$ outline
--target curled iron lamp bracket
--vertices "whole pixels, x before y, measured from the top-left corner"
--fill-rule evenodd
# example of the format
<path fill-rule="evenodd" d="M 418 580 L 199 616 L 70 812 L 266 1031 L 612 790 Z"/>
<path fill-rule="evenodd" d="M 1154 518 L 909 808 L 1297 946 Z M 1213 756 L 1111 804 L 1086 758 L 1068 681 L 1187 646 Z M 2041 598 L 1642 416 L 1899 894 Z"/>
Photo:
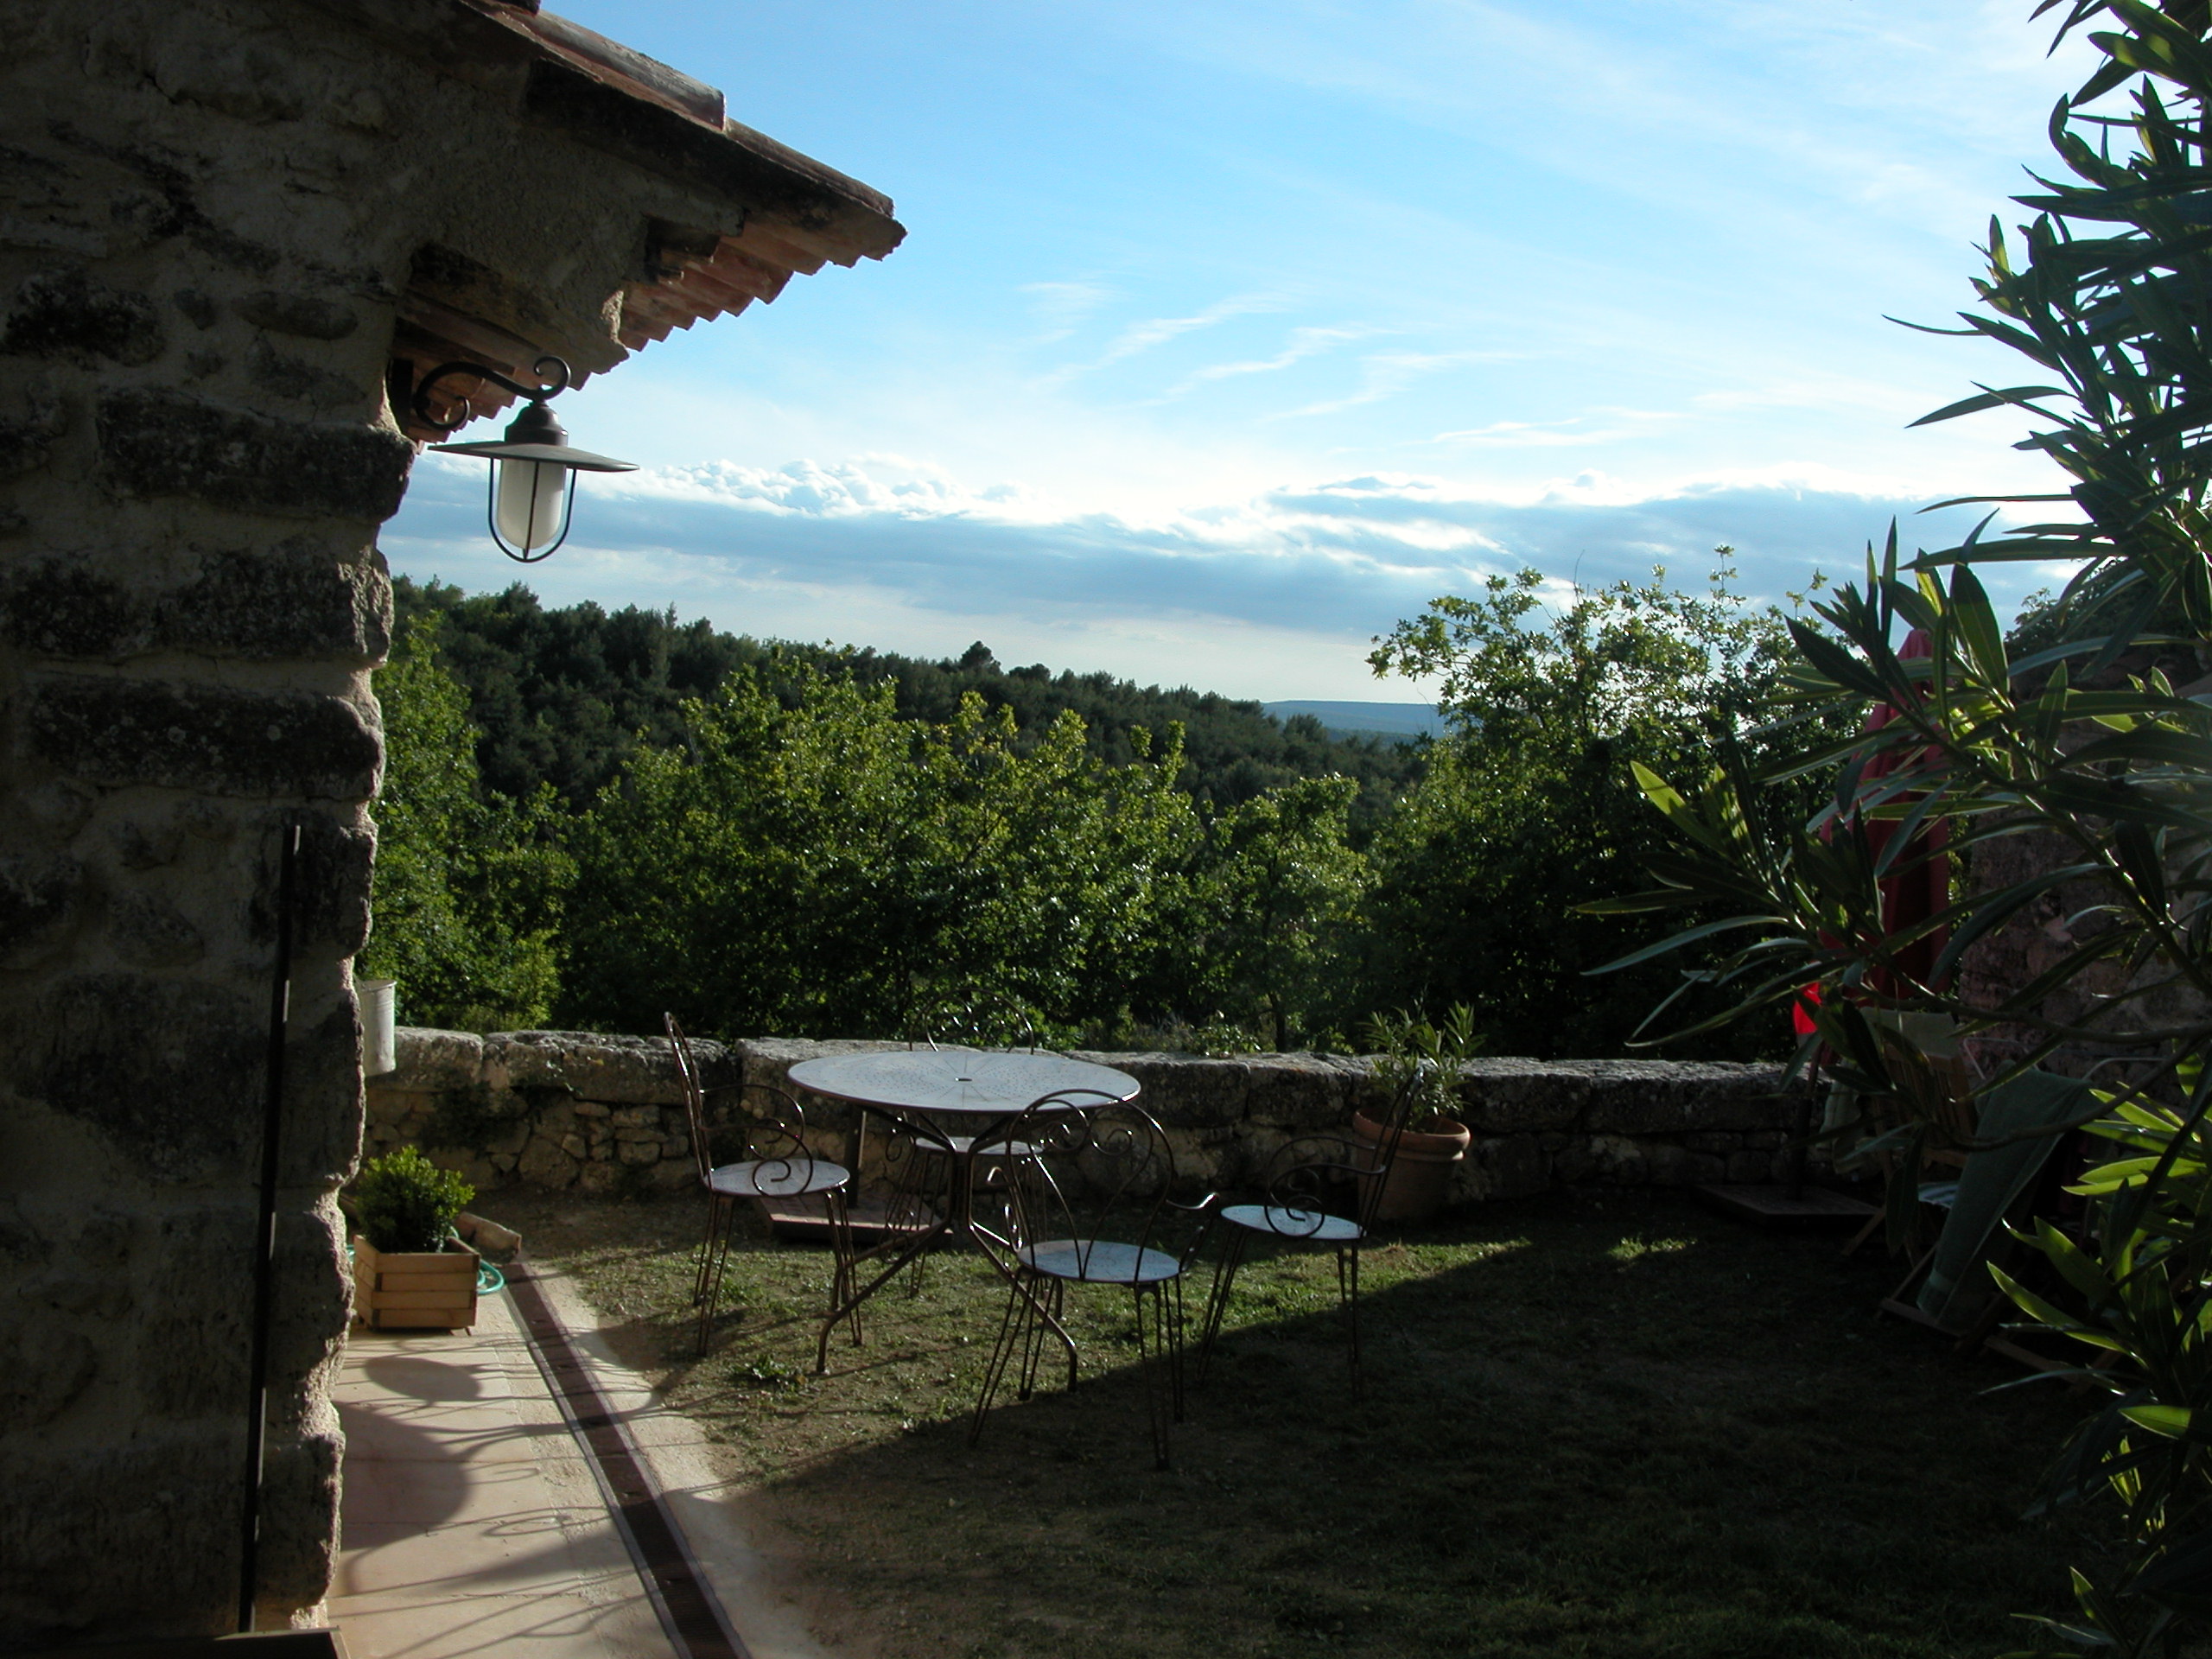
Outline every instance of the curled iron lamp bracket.
<path fill-rule="evenodd" d="M 467 402 L 462 401 L 458 413 L 449 419 L 439 419 L 430 406 L 429 395 L 434 386 L 442 379 L 466 376 L 490 382 L 514 395 L 539 404 L 569 389 L 573 374 L 566 360 L 556 355 L 548 354 L 535 360 L 531 372 L 542 384 L 537 386 L 526 385 L 485 365 L 465 361 L 448 362 L 434 368 L 417 383 L 412 395 L 412 410 L 419 423 L 442 433 L 454 431 L 474 417 Z"/>

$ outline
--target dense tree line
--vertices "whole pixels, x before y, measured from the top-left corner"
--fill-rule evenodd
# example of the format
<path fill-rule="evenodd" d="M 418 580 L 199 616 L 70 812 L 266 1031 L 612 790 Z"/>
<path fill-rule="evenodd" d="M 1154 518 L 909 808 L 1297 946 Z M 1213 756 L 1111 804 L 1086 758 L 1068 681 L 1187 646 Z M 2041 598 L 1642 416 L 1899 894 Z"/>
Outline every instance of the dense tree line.
<path fill-rule="evenodd" d="M 1576 594 L 1557 604 L 1533 572 L 1432 607 L 1377 645 L 1375 669 L 1443 680 L 1448 735 L 1411 747 L 1332 741 L 1309 718 L 1279 723 L 1251 702 L 1033 669 L 1002 670 L 982 646 L 945 663 L 760 642 L 649 612 L 543 608 L 524 588 L 475 598 L 440 585 L 401 584 L 401 645 L 379 679 L 391 753 L 377 930 L 365 963 L 401 979 L 404 1017 L 416 1022 L 652 1029 L 668 1008 L 702 1032 L 1044 1039 L 1060 1043 L 1348 1047 L 1379 1013 L 1471 1006 L 1496 1052 L 1618 1053 L 1651 999 L 1680 981 L 1674 964 L 1599 982 L 1585 971 L 1659 930 L 1578 914 L 1653 851 L 1658 822 L 1621 774 L 1624 758 L 1673 766 L 1728 733 L 1770 668 L 1780 622 L 1716 586 L 1695 596 L 1653 582 Z M 1707 1052 L 1771 1049 L 1779 1033 L 1722 1037 Z"/>
<path fill-rule="evenodd" d="M 396 618 L 402 631 L 418 615 L 440 617 L 442 661 L 467 691 L 484 786 L 512 799 L 529 798 L 544 783 L 580 810 L 625 770 L 640 742 L 664 745 L 679 741 L 686 699 L 711 697 L 740 670 L 765 673 L 788 705 L 795 702 L 813 669 L 863 687 L 892 686 L 899 716 L 938 723 L 951 720 L 971 692 L 990 710 L 1011 710 L 1020 747 L 1046 742 L 1065 713 L 1081 716 L 1088 747 L 1114 765 L 1134 758 L 1134 732 L 1163 733 L 1173 723 L 1185 733 L 1179 785 L 1200 802 L 1229 808 L 1300 779 L 1345 775 L 1361 785 L 1351 811 L 1352 833 L 1363 842 L 1422 766 L 1418 746 L 1332 736 L 1310 715 L 1280 721 L 1255 702 L 1184 688 L 1141 687 L 1104 673 L 1056 673 L 1041 664 L 1004 669 L 982 641 L 958 658 L 931 661 L 874 651 L 764 641 L 634 607 L 611 613 L 591 602 L 550 610 L 519 582 L 499 594 L 471 595 L 449 584 L 394 580 Z"/>

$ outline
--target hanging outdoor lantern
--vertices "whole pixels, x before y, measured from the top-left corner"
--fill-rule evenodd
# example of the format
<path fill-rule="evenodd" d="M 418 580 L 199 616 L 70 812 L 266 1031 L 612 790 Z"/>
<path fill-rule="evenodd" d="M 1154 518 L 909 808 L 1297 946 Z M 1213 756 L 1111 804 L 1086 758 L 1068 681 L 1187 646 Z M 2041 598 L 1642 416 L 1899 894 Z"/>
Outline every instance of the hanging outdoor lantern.
<path fill-rule="evenodd" d="M 441 432 L 455 430 L 473 417 L 465 402 L 452 419 L 439 419 L 429 406 L 429 391 L 442 378 L 464 375 L 487 380 L 528 401 L 498 442 L 430 445 L 440 452 L 486 457 L 491 463 L 486 518 L 494 541 L 510 558 L 525 563 L 541 561 L 563 543 L 570 527 L 575 474 L 580 472 L 618 473 L 639 470 L 637 464 L 568 447 L 568 435 L 548 406 L 548 400 L 569 388 L 571 371 L 563 359 L 550 355 L 538 359 L 531 367 L 541 385 L 526 386 L 483 365 L 461 361 L 442 365 L 424 376 L 413 392 L 414 414 L 420 423 Z"/>

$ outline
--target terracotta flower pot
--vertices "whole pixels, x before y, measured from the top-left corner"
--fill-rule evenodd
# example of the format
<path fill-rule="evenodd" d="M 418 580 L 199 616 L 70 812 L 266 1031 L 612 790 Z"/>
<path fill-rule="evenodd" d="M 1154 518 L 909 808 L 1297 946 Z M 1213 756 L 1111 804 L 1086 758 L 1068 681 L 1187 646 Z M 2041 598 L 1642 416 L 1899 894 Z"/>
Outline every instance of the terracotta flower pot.
<path fill-rule="evenodd" d="M 1472 1140 L 1470 1128 L 1452 1122 L 1447 1130 L 1437 1131 L 1407 1129 L 1402 1135 L 1375 1212 L 1376 1221 L 1415 1222 L 1429 1219 L 1441 1210 L 1449 1188 L 1452 1167 L 1465 1157 Z M 1352 1122 L 1353 1137 L 1368 1147 L 1378 1147 L 1384 1137 L 1385 1127 L 1357 1112 Z"/>

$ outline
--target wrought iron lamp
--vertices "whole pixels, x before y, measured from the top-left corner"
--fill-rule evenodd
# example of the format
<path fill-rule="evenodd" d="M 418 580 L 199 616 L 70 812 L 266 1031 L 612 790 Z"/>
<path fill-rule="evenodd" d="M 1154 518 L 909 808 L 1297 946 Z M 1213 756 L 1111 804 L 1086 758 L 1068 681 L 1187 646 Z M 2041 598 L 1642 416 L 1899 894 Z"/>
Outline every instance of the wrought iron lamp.
<path fill-rule="evenodd" d="M 568 434 L 548 407 L 548 400 L 569 388 L 571 371 L 563 359 L 550 355 L 537 359 L 531 371 L 541 384 L 527 386 L 480 365 L 460 361 L 442 365 L 423 377 L 415 388 L 411 403 L 418 422 L 442 433 L 456 430 L 472 417 L 466 402 L 451 418 L 440 418 L 430 404 L 430 392 L 442 378 L 467 376 L 490 382 L 529 400 L 498 442 L 430 445 L 440 452 L 484 457 L 491 462 L 486 518 L 493 540 L 510 558 L 525 563 L 541 561 L 564 543 L 571 524 L 575 474 L 582 471 L 613 473 L 639 470 L 637 464 L 568 447 Z"/>

